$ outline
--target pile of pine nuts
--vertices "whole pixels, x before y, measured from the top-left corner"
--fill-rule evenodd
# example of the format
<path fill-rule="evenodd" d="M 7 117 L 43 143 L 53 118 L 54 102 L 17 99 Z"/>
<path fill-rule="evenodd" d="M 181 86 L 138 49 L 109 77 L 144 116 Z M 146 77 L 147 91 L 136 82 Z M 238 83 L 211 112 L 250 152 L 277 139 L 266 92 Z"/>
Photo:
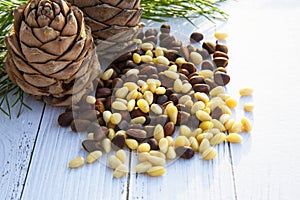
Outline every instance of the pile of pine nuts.
<path fill-rule="evenodd" d="M 123 55 L 111 64 L 101 75 L 95 96 L 88 96 L 79 104 L 69 108 L 59 116 L 58 121 L 61 126 L 70 126 L 74 132 L 87 132 L 87 138 L 82 143 L 83 148 L 89 153 L 86 158 L 79 157 L 69 162 L 69 168 L 77 168 L 82 166 L 85 162 L 89 164 L 99 160 L 103 152 L 108 153 L 116 149 L 116 154 L 109 157 L 108 166 L 114 170 L 113 175 L 116 179 L 125 176 L 129 170 L 125 164 L 126 158 L 125 148 L 131 151 L 137 152 L 139 161 L 135 168 L 135 173 L 145 173 L 150 176 L 162 176 L 166 171 L 165 167 L 168 162 L 177 158 L 190 159 L 197 153 L 201 155 L 203 160 L 212 160 L 218 155 L 215 146 L 225 142 L 236 143 L 241 143 L 243 138 L 239 133 L 252 131 L 252 123 L 247 117 L 238 120 L 233 117 L 232 112 L 237 106 L 238 102 L 225 92 L 224 87 L 231 81 L 226 69 L 229 59 L 227 46 L 221 43 L 228 37 L 226 33 L 219 32 L 215 33 L 216 43 L 206 41 L 202 42 L 203 34 L 195 32 L 190 37 L 191 44 L 187 46 L 170 34 L 170 26 L 162 25 L 161 30 L 151 29 L 141 33 L 135 41 L 138 46 L 136 50 Z M 242 88 L 239 92 L 241 96 L 252 96 L 253 88 Z M 251 113 L 254 108 L 253 102 L 244 103 L 244 110 Z"/>

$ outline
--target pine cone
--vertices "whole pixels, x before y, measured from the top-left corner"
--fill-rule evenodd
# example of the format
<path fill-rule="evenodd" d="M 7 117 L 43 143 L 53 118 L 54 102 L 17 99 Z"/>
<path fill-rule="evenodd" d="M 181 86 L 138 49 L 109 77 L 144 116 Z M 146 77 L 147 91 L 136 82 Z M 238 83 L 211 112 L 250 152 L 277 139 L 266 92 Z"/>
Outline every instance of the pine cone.
<path fill-rule="evenodd" d="M 94 89 L 93 80 L 97 77 L 99 69 L 99 65 L 92 38 L 91 32 L 85 25 L 83 18 L 83 13 L 76 7 L 72 6 L 63 0 L 31 0 L 28 4 L 19 6 L 14 12 L 14 23 L 10 33 L 5 39 L 6 46 L 8 50 L 8 54 L 4 63 L 5 69 L 11 80 L 27 93 L 31 94 L 51 105 L 60 106 L 70 105 L 79 101 L 82 96 Z"/>
<path fill-rule="evenodd" d="M 142 13 L 142 9 L 139 8 L 140 0 L 88 0 L 66 0 L 73 5 L 77 6 L 84 12 L 85 16 L 85 20 L 87 24 L 91 27 L 93 36 L 98 39 L 105 40 L 119 33 L 130 30 L 131 28 L 136 26 L 139 24 Z"/>

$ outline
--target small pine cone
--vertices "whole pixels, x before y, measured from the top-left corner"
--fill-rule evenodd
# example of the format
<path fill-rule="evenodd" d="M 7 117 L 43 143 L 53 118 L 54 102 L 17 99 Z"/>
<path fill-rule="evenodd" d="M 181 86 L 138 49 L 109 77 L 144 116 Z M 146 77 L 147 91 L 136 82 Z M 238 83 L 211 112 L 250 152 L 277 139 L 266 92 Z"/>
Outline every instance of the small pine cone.
<path fill-rule="evenodd" d="M 82 12 L 76 7 L 72 6 L 63 0 L 32 0 L 26 4 L 19 6 L 14 12 L 14 23 L 9 35 L 5 39 L 6 46 L 8 51 L 4 64 L 5 69 L 11 80 L 19 86 L 24 91 L 49 104 L 57 106 L 66 106 L 79 101 L 83 95 L 94 89 L 93 80 L 97 77 L 99 69 L 99 64 L 92 38 L 91 32 L 85 25 Z"/>
<path fill-rule="evenodd" d="M 133 27 L 138 26 L 141 18 L 142 13 L 142 9 L 139 8 L 140 0 L 88 0 L 90 1 L 82 0 L 68 0 L 71 4 L 76 6 L 80 8 L 84 12 L 85 16 L 85 20 L 87 24 L 91 27 L 93 36 L 98 39 L 105 40 L 119 33 L 130 30 Z"/>

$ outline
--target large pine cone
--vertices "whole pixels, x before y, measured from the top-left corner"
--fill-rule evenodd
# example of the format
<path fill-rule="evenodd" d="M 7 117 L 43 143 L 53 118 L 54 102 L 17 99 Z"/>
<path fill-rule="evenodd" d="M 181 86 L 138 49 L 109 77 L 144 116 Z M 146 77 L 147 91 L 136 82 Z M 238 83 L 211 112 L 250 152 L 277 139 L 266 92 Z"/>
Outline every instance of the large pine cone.
<path fill-rule="evenodd" d="M 139 24 L 142 13 L 142 9 L 139 8 L 140 4 L 140 0 L 66 0 L 73 5 L 77 6 L 84 12 L 85 16 L 85 20 L 87 24 L 91 27 L 93 36 L 98 39 L 105 40 L 119 33 L 130 30 L 131 28 L 136 26 Z"/>
<path fill-rule="evenodd" d="M 31 0 L 28 4 L 19 6 L 14 12 L 14 23 L 10 33 L 5 39 L 8 54 L 5 61 L 4 66 L 11 80 L 18 85 L 27 93 L 31 94 L 51 105 L 60 106 L 70 105 L 79 101 L 82 96 L 94 89 L 93 81 L 97 76 L 99 69 L 99 65 L 92 38 L 91 32 L 85 25 L 83 18 L 83 14 L 77 7 L 73 7 L 63 0 Z"/>

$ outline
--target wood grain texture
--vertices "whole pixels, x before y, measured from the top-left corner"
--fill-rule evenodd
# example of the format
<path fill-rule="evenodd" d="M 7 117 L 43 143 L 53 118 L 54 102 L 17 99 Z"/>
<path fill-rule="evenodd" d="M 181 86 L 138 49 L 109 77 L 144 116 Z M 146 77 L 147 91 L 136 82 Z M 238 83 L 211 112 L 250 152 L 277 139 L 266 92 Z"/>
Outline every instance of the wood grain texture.
<path fill-rule="evenodd" d="M 0 199 L 19 199 L 20 197 L 24 182 L 27 172 L 31 157 L 31 155 L 38 130 L 41 117 L 43 113 L 43 104 L 34 100 L 34 99 L 30 97 L 26 97 L 25 102 L 34 109 L 32 110 L 34 111 L 24 110 L 19 118 L 14 117 L 13 116 L 11 120 L 1 112 L 0 119 L 1 117 L 0 130 L 0 195 Z M 17 110 L 16 108 L 12 110 L 12 115 L 16 114 Z M 14 96 L 10 99 L 13 100 Z"/>
<path fill-rule="evenodd" d="M 126 199 L 127 193 L 127 177 L 118 180 L 113 178 L 112 173 L 114 171 L 106 167 L 106 162 L 109 156 L 103 156 L 99 162 L 90 165 L 86 165 L 83 167 L 78 169 L 72 170 L 67 167 L 69 161 L 76 157 L 81 156 L 85 157 L 88 155 L 81 146 L 81 142 L 84 136 L 84 133 L 83 135 L 71 132 L 70 128 L 62 128 L 57 125 L 57 116 L 64 110 L 59 108 L 55 108 L 47 106 L 45 112 L 45 116 L 42 122 L 40 132 L 36 144 L 36 148 L 29 171 L 22 199 L 74 199 Z"/>
<path fill-rule="evenodd" d="M 300 40 L 299 39 L 300 29 L 298 25 L 300 2 L 292 1 L 287 2 L 275 1 L 245 1 L 240 3 L 235 7 L 231 8 L 231 18 L 227 26 L 230 31 L 230 56 L 231 67 L 230 72 L 232 80 L 228 90 L 239 98 L 238 91 L 241 87 L 250 86 L 254 88 L 254 94 L 252 98 L 240 98 L 239 116 L 243 115 L 242 104 L 248 101 L 253 101 L 255 105 L 254 113 L 245 113 L 254 121 L 254 128 L 251 134 L 243 134 L 244 142 L 240 145 L 231 145 L 238 199 L 247 200 L 268 200 L 299 199 L 300 175 L 299 171 L 300 163 L 298 156 L 300 152 L 299 143 L 299 132 L 300 128 L 299 117 L 300 110 L 299 105 L 300 90 L 299 77 L 299 62 Z"/>

